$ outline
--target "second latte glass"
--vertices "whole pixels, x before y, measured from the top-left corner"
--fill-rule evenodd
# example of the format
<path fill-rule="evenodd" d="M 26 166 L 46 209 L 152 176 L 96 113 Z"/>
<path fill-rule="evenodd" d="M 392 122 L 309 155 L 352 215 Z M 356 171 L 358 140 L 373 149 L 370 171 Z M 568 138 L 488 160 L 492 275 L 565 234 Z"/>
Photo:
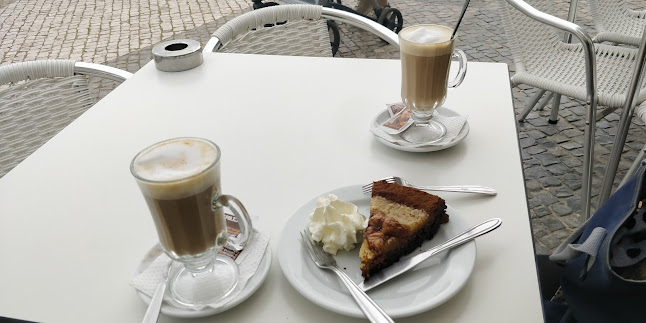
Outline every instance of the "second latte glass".
<path fill-rule="evenodd" d="M 464 52 L 454 48 L 455 38 L 451 38 L 453 29 L 439 25 L 417 25 L 408 27 L 400 31 L 399 36 L 402 73 L 401 95 L 403 103 L 411 110 L 414 124 L 400 135 L 411 143 L 421 144 L 438 142 L 446 135 L 446 127 L 433 119 L 433 112 L 444 103 L 447 93 L 447 87 L 456 87 L 461 84 L 465 76 L 467 59 Z M 452 57 L 457 57 L 459 64 L 459 70 L 455 79 L 449 82 L 449 73 Z"/>

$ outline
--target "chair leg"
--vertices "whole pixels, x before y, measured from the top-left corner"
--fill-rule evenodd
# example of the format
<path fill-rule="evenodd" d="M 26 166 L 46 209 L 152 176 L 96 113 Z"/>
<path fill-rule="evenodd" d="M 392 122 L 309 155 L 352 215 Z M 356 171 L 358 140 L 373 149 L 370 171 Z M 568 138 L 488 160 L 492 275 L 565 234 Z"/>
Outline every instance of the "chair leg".
<path fill-rule="evenodd" d="M 599 207 L 609 198 L 617 171 L 622 152 L 624 147 L 632 117 L 632 111 L 634 110 L 628 109 L 629 110 L 624 109 L 620 118 L 617 128 L 617 132 L 612 147 L 599 196 Z M 643 148 L 639 155 L 643 158 Z M 635 163 L 639 164 L 640 159 L 636 159 Z M 630 167 L 632 169 L 634 165 Z"/>
<path fill-rule="evenodd" d="M 549 120 L 548 118 L 548 123 L 552 124 L 556 124 L 558 120 L 558 115 L 560 104 L 561 99 L 561 95 L 559 94 L 555 94 L 552 103 L 551 114 Z"/>
<path fill-rule="evenodd" d="M 524 122 L 527 116 L 536 105 L 546 91 L 544 90 L 539 90 L 531 99 L 527 106 L 525 108 L 520 114 L 519 117 L 518 122 Z"/>
<path fill-rule="evenodd" d="M 588 220 L 590 216 L 591 201 L 592 185 L 592 172 L 593 150 L 594 141 L 590 137 L 590 133 L 595 131 L 591 129 L 586 129 L 585 131 L 584 148 L 582 181 L 581 198 L 581 211 L 580 211 L 584 221 Z"/>
<path fill-rule="evenodd" d="M 554 95 L 554 93 L 553 92 L 549 92 L 549 94 L 540 101 L 535 107 L 538 110 L 540 110 L 548 104 L 552 99 Z"/>
<path fill-rule="evenodd" d="M 594 156 L 594 144 L 596 125 L 596 116 L 597 100 L 595 96 L 589 105 L 586 118 L 586 127 L 584 133 L 584 145 L 583 149 L 584 151 L 583 160 L 581 198 L 581 208 L 580 213 L 584 221 L 587 221 L 590 217 L 592 193 L 592 180 Z"/>
<path fill-rule="evenodd" d="M 641 165 L 641 164 L 644 159 L 645 154 L 646 156 L 646 145 L 639 151 L 638 155 L 633 163 L 620 183 L 619 186 L 620 187 L 633 176 Z"/>

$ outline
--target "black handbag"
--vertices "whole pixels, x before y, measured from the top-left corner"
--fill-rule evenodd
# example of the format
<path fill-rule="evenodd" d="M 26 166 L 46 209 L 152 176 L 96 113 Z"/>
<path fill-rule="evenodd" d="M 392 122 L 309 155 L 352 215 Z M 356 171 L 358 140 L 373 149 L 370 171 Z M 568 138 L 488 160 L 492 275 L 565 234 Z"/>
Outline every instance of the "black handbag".
<path fill-rule="evenodd" d="M 630 180 L 616 191 L 602 207 L 549 257 L 554 261 L 565 261 L 561 282 L 562 291 L 568 306 L 569 313 L 564 317 L 573 317 L 578 322 L 646 322 L 646 271 L 642 273 L 641 268 L 646 268 L 646 188 L 646 166 L 642 166 Z"/>

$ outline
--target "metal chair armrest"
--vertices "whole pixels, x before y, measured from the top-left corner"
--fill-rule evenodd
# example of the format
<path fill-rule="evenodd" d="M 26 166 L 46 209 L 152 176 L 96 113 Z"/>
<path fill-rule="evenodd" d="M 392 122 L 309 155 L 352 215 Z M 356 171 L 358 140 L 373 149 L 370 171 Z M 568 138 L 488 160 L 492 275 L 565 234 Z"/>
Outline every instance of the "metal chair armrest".
<path fill-rule="evenodd" d="M 75 72 L 85 75 L 95 76 L 105 78 L 116 81 L 120 82 L 124 81 L 133 75 L 133 74 L 126 71 L 109 66 L 91 63 L 81 62 L 75 62 L 74 66 Z"/>
<path fill-rule="evenodd" d="M 203 52 L 214 52 L 219 48 L 221 44 L 220 40 L 216 37 L 214 36 L 212 36 L 204 47 L 203 50 Z"/>

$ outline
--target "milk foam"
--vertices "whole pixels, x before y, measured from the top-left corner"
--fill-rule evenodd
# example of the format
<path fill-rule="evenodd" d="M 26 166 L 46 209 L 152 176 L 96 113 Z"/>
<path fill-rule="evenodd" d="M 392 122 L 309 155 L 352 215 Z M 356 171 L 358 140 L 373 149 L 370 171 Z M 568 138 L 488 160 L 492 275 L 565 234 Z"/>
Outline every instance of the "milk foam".
<path fill-rule="evenodd" d="M 217 182 L 219 188 L 219 166 L 204 173 L 219 157 L 219 151 L 210 143 L 197 138 L 179 138 L 162 142 L 145 149 L 133 160 L 132 171 L 142 181 L 138 181 L 144 194 L 154 198 L 180 198 L 196 194 Z"/>
<path fill-rule="evenodd" d="M 217 156 L 217 151 L 205 142 L 194 140 L 182 140 L 162 143 L 143 152 L 134 162 L 134 169 L 140 177 L 153 181 L 170 181 L 184 178 L 198 174 L 203 171 L 214 162 Z"/>
<path fill-rule="evenodd" d="M 433 25 L 420 25 L 404 28 L 399 34 L 401 51 L 418 56 L 430 56 L 447 55 L 453 51 L 453 42 L 451 41 L 452 29 L 443 26 Z"/>

